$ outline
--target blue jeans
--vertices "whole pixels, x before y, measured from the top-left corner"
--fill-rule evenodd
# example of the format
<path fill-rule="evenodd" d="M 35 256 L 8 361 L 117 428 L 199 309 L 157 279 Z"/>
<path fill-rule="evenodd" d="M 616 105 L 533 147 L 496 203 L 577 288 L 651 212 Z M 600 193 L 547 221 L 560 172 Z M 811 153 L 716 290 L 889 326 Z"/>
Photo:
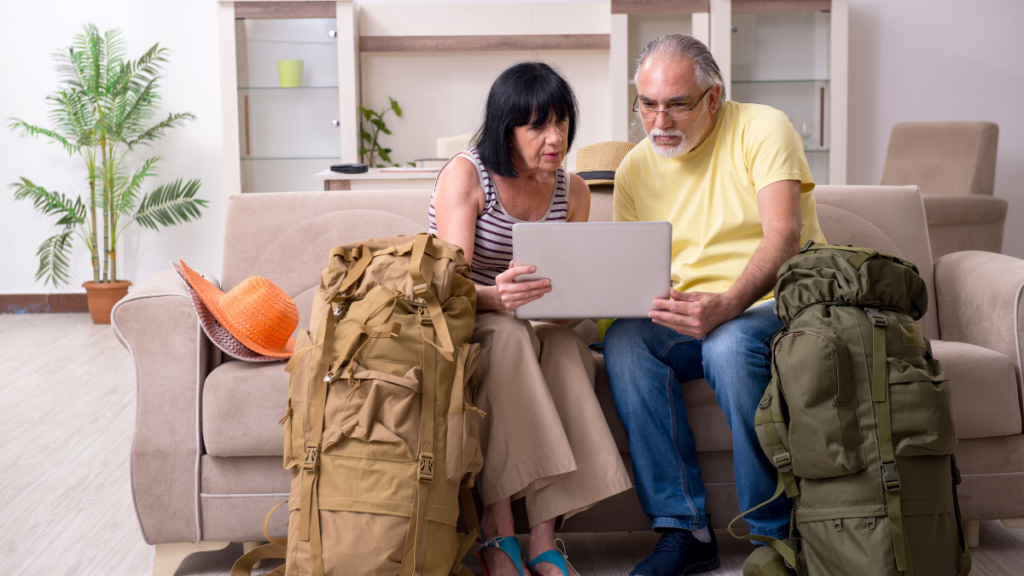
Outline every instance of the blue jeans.
<path fill-rule="evenodd" d="M 676 528 L 695 530 L 708 526 L 705 511 L 706 492 L 697 462 L 694 437 L 688 423 L 680 381 L 705 377 L 723 410 L 733 435 L 735 480 L 741 509 L 748 510 L 771 497 L 777 484 L 777 471 L 760 449 L 753 423 L 756 408 L 770 380 L 770 341 L 782 324 L 773 313 L 773 302 L 751 308 L 699 339 L 683 335 L 645 319 L 619 320 L 612 324 L 604 340 L 605 361 L 616 406 L 629 436 L 637 492 L 645 513 L 652 518 L 654 528 Z M 789 502 L 783 497 L 745 517 L 753 533 L 782 539 L 787 536 Z"/>

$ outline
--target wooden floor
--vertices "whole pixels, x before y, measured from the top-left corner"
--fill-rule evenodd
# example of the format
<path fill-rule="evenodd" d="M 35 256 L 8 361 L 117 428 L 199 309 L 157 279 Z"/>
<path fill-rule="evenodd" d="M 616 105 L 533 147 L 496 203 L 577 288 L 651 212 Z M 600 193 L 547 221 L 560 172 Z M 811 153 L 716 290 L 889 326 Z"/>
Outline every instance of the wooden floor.
<path fill-rule="evenodd" d="M 94 326 L 85 314 L 64 315 L 0 315 L 0 573 L 9 576 L 144 576 L 152 573 L 154 549 L 142 540 L 132 503 L 129 482 L 129 453 L 135 414 L 134 369 L 129 355 L 117 342 L 110 326 Z M 583 576 L 625 575 L 651 551 L 657 538 L 651 533 L 568 534 L 565 539 L 571 561 Z M 1024 576 L 1024 530 L 1012 530 L 995 521 L 981 524 L 981 546 L 973 551 L 975 576 Z M 232 562 L 241 554 L 241 544 L 234 544 L 223 550 L 193 555 L 180 566 L 177 576 L 228 576 Z M 719 533 L 722 567 L 711 574 L 738 576 L 749 546 Z M 483 574 L 474 557 L 466 560 L 476 574 Z"/>

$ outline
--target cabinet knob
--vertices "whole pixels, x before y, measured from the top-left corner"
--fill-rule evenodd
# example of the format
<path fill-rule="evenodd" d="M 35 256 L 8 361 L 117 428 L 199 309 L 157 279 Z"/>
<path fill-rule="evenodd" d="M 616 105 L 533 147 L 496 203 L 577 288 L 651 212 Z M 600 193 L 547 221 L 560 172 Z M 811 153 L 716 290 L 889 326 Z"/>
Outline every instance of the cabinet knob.
<path fill-rule="evenodd" d="M 328 33 L 330 37 L 334 38 L 337 37 L 337 31 L 335 30 L 330 30 Z"/>
<path fill-rule="evenodd" d="M 340 125 L 340 121 L 338 120 L 332 120 L 331 122 L 332 126 L 337 127 L 341 126 Z"/>

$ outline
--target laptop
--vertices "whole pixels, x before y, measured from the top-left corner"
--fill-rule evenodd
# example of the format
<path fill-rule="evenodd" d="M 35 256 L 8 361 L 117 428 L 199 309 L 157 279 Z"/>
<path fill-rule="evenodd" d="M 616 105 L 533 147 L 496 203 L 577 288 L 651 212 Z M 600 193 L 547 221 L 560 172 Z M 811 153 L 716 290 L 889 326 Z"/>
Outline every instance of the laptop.
<path fill-rule="evenodd" d="M 666 222 L 593 223 L 516 223 L 513 227 L 513 261 L 516 266 L 529 265 L 536 267 L 536 273 L 518 276 L 517 282 L 546 278 L 551 281 L 552 290 L 540 298 L 515 309 L 515 317 L 529 320 L 604 318 L 618 319 L 633 318 L 647 318 L 655 298 L 668 298 L 671 287 L 671 224 Z"/>

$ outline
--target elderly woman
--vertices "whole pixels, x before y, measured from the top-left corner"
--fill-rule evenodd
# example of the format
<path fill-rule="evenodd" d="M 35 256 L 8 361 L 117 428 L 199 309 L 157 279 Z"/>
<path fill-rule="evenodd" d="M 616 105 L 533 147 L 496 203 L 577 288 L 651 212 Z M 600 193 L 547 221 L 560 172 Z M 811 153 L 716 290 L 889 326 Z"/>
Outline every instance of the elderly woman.
<path fill-rule="evenodd" d="M 480 383 L 477 404 L 488 415 L 481 420 L 481 440 L 485 461 L 478 483 L 484 506 L 481 528 L 486 540 L 480 551 L 489 576 L 522 576 L 521 552 L 514 533 L 511 499 L 525 497 L 531 531 L 526 564 L 535 575 L 574 576 L 555 544 L 556 523 L 632 486 L 594 393 L 595 364 L 587 347 L 570 328 L 552 323 L 532 323 L 514 318 L 513 310 L 551 291 L 549 280 L 516 282 L 518 276 L 535 272 L 533 266 L 512 264 L 512 225 L 517 222 L 586 222 L 589 215 L 589 188 L 580 176 L 568 174 L 560 167 L 576 132 L 578 111 L 575 97 L 567 82 L 545 63 L 525 62 L 510 67 L 497 78 L 488 95 L 484 121 L 473 146 L 453 158 L 437 177 L 430 212 L 431 232 L 463 248 L 471 266 L 479 303 L 473 340 L 482 345 L 483 355 L 478 373 Z"/>

